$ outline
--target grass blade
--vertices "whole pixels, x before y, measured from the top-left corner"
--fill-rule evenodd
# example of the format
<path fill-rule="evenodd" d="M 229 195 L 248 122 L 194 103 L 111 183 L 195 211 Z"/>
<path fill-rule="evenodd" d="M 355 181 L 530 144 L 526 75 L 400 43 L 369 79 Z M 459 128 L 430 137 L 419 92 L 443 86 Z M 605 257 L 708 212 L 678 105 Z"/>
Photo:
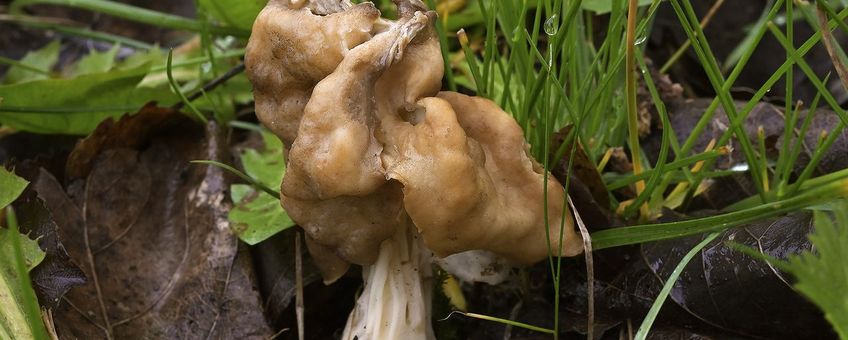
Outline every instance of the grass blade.
<path fill-rule="evenodd" d="M 704 247 L 715 239 L 721 233 L 712 233 L 694 247 L 684 256 L 666 281 L 660 293 L 653 303 L 648 313 L 637 331 L 635 338 L 637 340 L 645 340 L 662 306 L 666 300 L 679 276 L 693 257 L 701 251 Z"/>

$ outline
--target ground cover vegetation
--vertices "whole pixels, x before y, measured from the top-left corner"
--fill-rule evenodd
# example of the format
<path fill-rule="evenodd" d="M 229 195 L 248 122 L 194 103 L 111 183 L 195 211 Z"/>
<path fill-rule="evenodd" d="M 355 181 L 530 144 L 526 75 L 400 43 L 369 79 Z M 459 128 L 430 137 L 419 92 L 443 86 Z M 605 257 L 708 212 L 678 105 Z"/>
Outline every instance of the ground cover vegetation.
<path fill-rule="evenodd" d="M 489 276 L 472 280 L 436 260 L 426 317 L 436 338 L 749 339 L 848 338 L 848 124 L 848 23 L 848 3 L 841 1 L 614 0 L 430 0 L 421 2 L 439 15 L 432 23 L 444 68 L 440 89 L 489 99 L 520 125 L 530 153 L 565 189 L 562 209 L 583 239 L 581 255 L 561 258 L 549 243 L 547 260 L 514 268 L 494 260 Z M 246 47 L 264 0 L 207 0 L 185 1 L 15 0 L 0 4 L 0 209 L 0 339 L 94 338 L 336 338 L 348 335 L 344 325 L 362 292 L 362 272 L 379 272 L 353 265 L 327 286 L 322 260 L 307 251 L 302 230 L 279 203 L 290 141 L 281 140 L 257 120 L 253 88 L 245 71 Z M 411 15 L 390 1 L 375 2 L 382 16 L 403 24 Z M 563 235 L 560 223 L 546 223 L 539 234 Z M 545 177 L 540 204 L 548 205 L 549 177 Z"/>

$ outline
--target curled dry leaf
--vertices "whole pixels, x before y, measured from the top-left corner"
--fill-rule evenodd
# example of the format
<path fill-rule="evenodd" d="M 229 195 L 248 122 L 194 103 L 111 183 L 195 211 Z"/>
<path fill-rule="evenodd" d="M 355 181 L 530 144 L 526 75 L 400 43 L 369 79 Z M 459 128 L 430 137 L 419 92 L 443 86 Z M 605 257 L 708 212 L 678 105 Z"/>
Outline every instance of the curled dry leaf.
<path fill-rule="evenodd" d="M 253 275 L 248 255 L 239 251 L 237 238 L 229 230 L 225 189 L 230 185 L 221 170 L 210 166 L 193 165 L 188 162 L 195 159 L 221 160 L 225 156 L 220 131 L 212 124 L 205 130 L 179 113 L 148 107 L 136 115 L 123 117 L 120 121 L 101 124 L 92 136 L 81 142 L 69 159 L 68 172 L 71 176 L 67 196 L 58 181 L 45 182 L 38 190 L 56 219 L 61 237 L 73 261 L 79 264 L 90 279 L 88 284 L 70 291 L 53 315 L 60 337 L 93 339 L 102 338 L 264 338 L 272 334 L 264 320 L 258 295 L 253 286 Z"/>
<path fill-rule="evenodd" d="M 47 182 L 56 180 L 42 168 L 33 185 L 36 189 L 28 189 L 22 198 L 15 204 L 21 231 L 37 239 L 40 247 L 46 254 L 45 259 L 31 271 L 30 275 L 41 305 L 49 309 L 55 309 L 59 304 L 63 296 L 73 287 L 85 284 L 87 280 L 81 269 L 70 258 L 58 235 L 58 227 L 53 216 L 43 201 L 34 195 L 34 191 L 38 191 Z"/>

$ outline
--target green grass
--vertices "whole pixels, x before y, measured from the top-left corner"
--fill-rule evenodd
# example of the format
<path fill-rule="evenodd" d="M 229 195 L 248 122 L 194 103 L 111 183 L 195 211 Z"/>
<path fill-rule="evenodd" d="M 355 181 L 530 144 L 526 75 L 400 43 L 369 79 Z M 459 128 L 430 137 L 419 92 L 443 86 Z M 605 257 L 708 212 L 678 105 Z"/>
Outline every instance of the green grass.
<path fill-rule="evenodd" d="M 470 42 L 461 43 L 469 71 L 454 76 L 459 84 L 467 84 L 480 95 L 489 97 L 514 116 L 523 128 L 534 155 L 548 167 L 557 160 L 550 158 L 549 137 L 565 125 L 574 124 L 577 132 L 568 138 L 579 138 L 591 159 L 598 161 L 605 148 L 628 145 L 638 171 L 609 183 L 609 191 L 636 183 L 638 196 L 624 212 L 627 217 L 639 210 L 642 222 L 661 210 L 668 197 L 664 197 L 669 187 L 685 183 L 687 200 L 703 180 L 716 174 L 712 169 L 715 158 L 728 151 L 722 148 L 734 136 L 740 145 L 758 194 L 748 202 L 756 202 L 745 209 L 701 219 L 663 224 L 646 224 L 597 232 L 592 236 L 595 249 L 632 244 L 721 230 L 848 195 L 848 182 L 844 178 L 821 181 L 811 186 L 804 185 L 823 154 L 832 145 L 845 123 L 838 125 L 815 151 L 813 159 L 798 180 L 790 184 L 791 170 L 800 152 L 800 143 L 783 143 L 779 157 L 772 168 L 767 161 L 762 140 L 751 140 L 741 127 L 744 120 L 767 91 L 784 75 L 786 86 L 791 88 L 793 80 L 792 65 L 798 65 L 812 80 L 827 104 L 843 118 L 843 111 L 800 57 L 820 41 L 821 33 L 815 33 L 797 50 L 790 42 L 793 35 L 793 10 L 797 5 L 808 11 L 809 6 L 777 0 L 752 28 L 748 37 L 738 49 L 729 75 L 715 57 L 690 1 L 672 0 L 666 5 L 672 7 L 717 95 L 686 141 L 680 146 L 670 128 L 664 129 L 659 161 L 652 166 L 643 162 L 636 132 L 635 105 L 635 69 L 638 64 L 664 127 L 670 127 L 667 114 L 644 62 L 643 52 L 637 42 L 648 30 L 659 3 L 655 1 L 627 23 L 628 15 L 620 2 L 613 2 L 605 39 L 596 45 L 587 24 L 588 13 L 571 11 L 579 6 L 579 1 L 566 2 L 538 1 L 534 12 L 529 10 L 528 2 L 493 2 L 481 7 L 483 32 L 467 29 L 468 33 L 459 39 L 480 39 L 485 47 L 479 52 L 469 50 Z M 730 90 L 749 62 L 760 41 L 768 31 L 784 43 L 787 60 L 742 109 L 737 109 Z M 693 152 L 694 144 L 721 106 L 731 122 L 728 130 L 719 140 L 714 151 Z M 786 134 L 798 125 L 807 131 L 812 114 L 800 122 L 791 89 L 786 92 Z M 830 10 L 831 26 L 841 25 L 847 13 Z M 772 22 L 782 10 L 786 18 L 785 33 L 781 33 Z M 557 290 L 560 273 L 556 260 L 551 268 Z M 702 170 L 695 173 L 689 167 L 699 161 L 705 161 Z M 554 324 L 558 325 L 558 312 L 553 310 Z M 524 26 L 523 16 L 528 16 L 529 27 Z"/>

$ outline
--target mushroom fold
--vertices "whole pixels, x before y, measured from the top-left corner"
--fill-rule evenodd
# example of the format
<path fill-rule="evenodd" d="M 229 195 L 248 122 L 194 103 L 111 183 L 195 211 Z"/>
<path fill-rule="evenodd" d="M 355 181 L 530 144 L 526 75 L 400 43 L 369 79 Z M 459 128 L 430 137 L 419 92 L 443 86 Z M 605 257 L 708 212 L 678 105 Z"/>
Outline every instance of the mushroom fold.
<path fill-rule="evenodd" d="M 546 234 L 551 234 L 551 250 L 564 256 L 574 256 L 582 251 L 582 243 L 574 231 L 570 215 L 565 206 L 565 194 L 561 185 L 549 174 L 545 185 L 545 171 L 530 155 L 520 127 L 510 116 L 489 100 L 450 92 L 440 92 L 437 97 L 420 99 L 418 113 L 420 122 L 414 125 L 395 116 L 383 119 L 386 149 L 382 157 L 389 177 L 403 184 L 404 207 L 421 233 L 427 246 L 438 256 L 442 257 L 472 249 L 483 249 L 496 253 L 516 264 L 529 265 L 548 256 Z M 558 253 L 561 225 L 564 233 L 562 251 Z M 549 233 L 545 230 L 547 218 Z"/>
<path fill-rule="evenodd" d="M 255 20 L 250 40 L 246 48 L 245 63 L 247 74 L 254 88 L 255 109 L 258 119 L 288 145 L 294 140 L 306 104 L 311 96 L 312 88 L 321 80 L 334 71 L 349 50 L 370 39 L 377 28 L 381 13 L 369 2 L 353 5 L 347 1 L 329 0 L 270 0 Z"/>

